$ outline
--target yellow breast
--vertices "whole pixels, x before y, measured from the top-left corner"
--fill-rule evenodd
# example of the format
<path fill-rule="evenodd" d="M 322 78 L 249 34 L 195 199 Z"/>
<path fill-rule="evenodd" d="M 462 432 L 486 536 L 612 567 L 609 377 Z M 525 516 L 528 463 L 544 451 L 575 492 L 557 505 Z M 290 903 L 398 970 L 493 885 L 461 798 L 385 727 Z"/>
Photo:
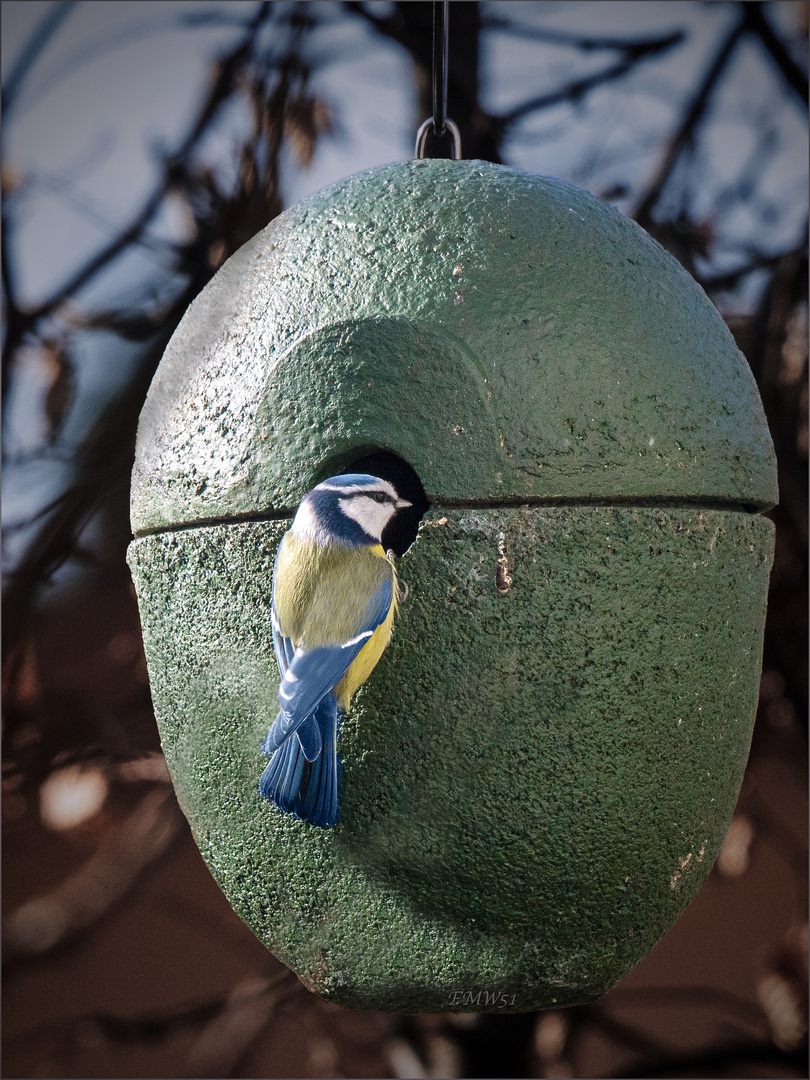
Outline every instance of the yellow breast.
<path fill-rule="evenodd" d="M 335 691 L 340 708 L 344 712 L 348 710 L 352 697 L 356 691 L 367 679 L 378 662 L 391 637 L 396 601 L 396 591 L 394 591 L 394 597 L 386 619 L 379 625 L 338 684 Z"/>
<path fill-rule="evenodd" d="M 323 548 L 310 541 L 302 541 L 288 533 L 282 542 L 277 561 L 275 577 L 275 606 L 283 634 L 291 639 L 294 647 L 304 643 L 311 648 L 346 639 L 356 633 L 357 610 L 362 611 L 383 580 L 389 575 L 392 583 L 392 602 L 386 617 L 368 640 L 335 688 L 340 708 L 346 711 L 355 692 L 371 674 L 390 639 L 397 602 L 397 581 L 395 571 L 380 544 L 360 550 L 339 547 Z"/>

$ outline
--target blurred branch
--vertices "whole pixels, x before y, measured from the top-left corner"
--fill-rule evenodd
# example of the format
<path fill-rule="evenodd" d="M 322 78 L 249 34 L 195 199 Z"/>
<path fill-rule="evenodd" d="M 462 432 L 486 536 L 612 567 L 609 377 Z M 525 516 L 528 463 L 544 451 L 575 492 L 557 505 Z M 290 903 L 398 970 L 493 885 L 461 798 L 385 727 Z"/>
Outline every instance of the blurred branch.
<path fill-rule="evenodd" d="M 112 492 L 126 485 L 131 466 L 137 417 L 157 363 L 183 312 L 225 258 L 281 211 L 279 164 L 284 136 L 295 136 L 299 156 L 310 159 L 315 138 L 329 127 L 324 105 L 305 95 L 308 71 L 299 58 L 301 36 L 312 24 L 305 9 L 294 5 L 284 16 L 292 31 L 286 54 L 277 60 L 258 56 L 258 32 L 274 10 L 267 2 L 258 3 L 241 42 L 217 65 L 213 83 L 190 130 L 175 153 L 167 157 L 161 179 L 132 222 L 39 305 L 22 312 L 14 303 L 11 272 L 6 279 L 10 297 L 4 358 L 4 378 L 7 382 L 14 355 L 21 342 L 35 333 L 40 323 L 59 309 L 63 321 L 75 326 L 85 323 L 113 331 L 127 340 L 150 340 L 129 383 L 99 417 L 75 455 L 75 480 L 43 513 L 42 522 L 17 566 L 8 574 L 5 594 L 4 659 L 10 656 L 24 626 L 39 585 L 75 553 L 77 537 Z M 143 238 L 144 231 L 169 193 L 180 194 L 193 213 L 195 234 L 191 242 L 177 247 L 178 272 L 186 282 L 170 303 L 143 310 L 111 312 L 82 317 L 63 309 L 66 302 L 124 251 Z M 246 95 L 253 112 L 253 131 L 242 152 L 241 166 L 233 190 L 222 190 L 211 171 L 193 161 L 194 151 L 227 100 L 236 92 Z M 266 87 L 268 64 L 277 77 Z M 9 236 L 5 237 L 4 251 L 8 258 Z"/>
<path fill-rule="evenodd" d="M 40 956 L 82 933 L 101 919 L 124 898 L 146 868 L 163 855 L 185 825 L 172 794 L 166 791 L 149 792 L 112 836 L 102 841 L 94 855 L 77 871 L 46 895 L 30 900 L 6 917 L 3 929 L 3 953 L 5 962 Z"/>
<path fill-rule="evenodd" d="M 49 578 L 72 554 L 78 537 L 99 508 L 116 488 L 128 484 L 135 427 L 143 398 L 171 330 L 167 328 L 145 358 L 137 375 L 118 399 L 101 414 L 77 453 L 75 478 L 69 487 L 48 505 L 50 512 L 42 520 L 42 526 L 28 545 L 20 562 L 7 574 L 4 591 L 3 651 L 4 665 L 13 653 L 29 615 L 38 586 Z M 200 286 L 196 280 L 177 301 L 178 318 Z"/>
<path fill-rule="evenodd" d="M 51 297 L 25 313 L 27 324 L 32 323 L 47 315 L 81 288 L 123 250 L 139 239 L 143 230 L 156 214 L 166 194 L 177 181 L 181 165 L 192 153 L 219 109 L 235 90 L 238 73 L 251 52 L 258 31 L 270 14 L 269 0 L 262 0 L 249 24 L 242 42 L 218 66 L 216 77 L 196 121 L 178 150 L 167 158 L 163 179 L 128 226 L 112 241 L 75 272 Z"/>
<path fill-rule="evenodd" d="M 66 55 L 62 56 L 47 69 L 41 72 L 36 87 L 26 93 L 25 108 L 30 108 L 54 90 L 60 81 L 101 55 L 108 55 L 117 48 L 130 46 L 136 41 L 162 34 L 172 30 L 209 28 L 213 26 L 227 26 L 237 28 L 244 28 L 246 20 L 238 8 L 231 14 L 226 11 L 207 11 L 173 12 L 163 17 L 153 16 L 145 25 L 141 16 L 124 27 L 119 27 L 111 32 L 104 30 L 97 36 Z"/>
<path fill-rule="evenodd" d="M 696 133 L 706 113 L 712 94 L 737 46 L 746 34 L 753 33 L 764 45 L 776 62 L 789 87 L 807 104 L 808 79 L 796 66 L 764 17 L 759 3 L 743 1 L 738 6 L 740 17 L 718 49 L 676 132 L 669 139 L 658 167 L 644 195 L 631 215 L 645 228 L 651 228 L 653 212 L 674 169 L 684 150 L 692 144 Z"/>
<path fill-rule="evenodd" d="M 70 189 L 70 179 L 38 173 L 26 177 L 26 183 L 29 191 L 36 189 L 47 191 L 70 207 L 75 213 L 100 229 L 111 234 L 117 228 L 110 220 Z M 164 256 L 168 253 L 173 253 L 175 249 L 174 243 L 166 238 L 151 236 L 144 230 L 136 237 L 135 242 L 142 246 L 148 252 Z M 163 266 L 165 259 L 158 264 Z"/>
<path fill-rule="evenodd" d="M 3 397 L 7 400 L 9 369 L 11 361 L 21 340 L 40 320 L 54 312 L 58 307 L 75 294 L 140 237 L 159 209 L 167 192 L 177 183 L 182 169 L 220 108 L 235 90 L 238 74 L 253 50 L 258 32 L 271 13 L 270 3 L 262 0 L 249 22 L 242 40 L 218 66 L 216 77 L 192 127 L 178 149 L 166 159 L 162 179 L 130 223 L 111 241 L 88 260 L 48 298 L 32 308 L 22 310 L 14 300 L 13 279 L 7 276 L 9 269 L 7 251 L 14 236 L 6 215 L 3 220 L 5 262 L 3 267 L 8 306 L 6 339 L 3 352 Z"/>
<path fill-rule="evenodd" d="M 685 36 L 680 30 L 664 38 L 654 39 L 630 39 L 591 37 L 523 25 L 497 15 L 484 15 L 481 22 L 482 29 L 509 33 L 522 39 L 541 41 L 551 44 L 574 48 L 584 51 L 619 51 L 630 57 L 647 53 L 651 49 L 663 49 L 682 42 Z"/>
<path fill-rule="evenodd" d="M 481 7 L 478 3 L 456 0 L 450 10 L 450 27 L 448 39 L 448 115 L 459 127 L 464 157 L 500 163 L 502 159 L 500 149 L 501 133 L 494 119 L 480 105 L 480 63 Z M 372 6 L 353 0 L 345 0 L 343 6 L 345 10 L 361 18 L 378 33 L 395 42 L 407 51 L 412 60 L 418 100 L 413 130 L 415 135 L 419 123 L 432 112 L 432 4 L 424 2 L 395 3 L 389 14 L 378 15 Z"/>
<path fill-rule="evenodd" d="M 213 1017 L 190 1050 L 183 1075 L 187 1077 L 233 1077 L 240 1063 L 269 1022 L 273 1012 L 279 1006 L 302 991 L 301 985 L 288 969 L 279 974 L 269 978 L 250 978 L 240 981 L 228 995 L 217 1015 Z"/>
<path fill-rule="evenodd" d="M 76 1044 L 90 1032 L 111 1043 L 128 1044 L 166 1039 L 177 1032 L 210 1024 L 212 1028 L 222 1030 L 221 1020 L 224 1014 L 233 1017 L 239 1010 L 240 1001 L 245 1004 L 252 999 L 261 999 L 266 1024 L 270 1012 L 294 996 L 304 996 L 305 992 L 289 970 L 285 969 L 272 977 L 254 976 L 240 981 L 228 994 L 211 1000 L 160 1012 L 126 1017 L 108 1013 L 90 1013 L 63 1020 L 51 1021 L 14 1036 L 4 1038 L 5 1046 L 45 1045 L 49 1043 Z M 189 1069 L 188 1076 L 226 1076 L 225 1071 L 193 1072 Z M 205 1032 L 192 1049 L 190 1064 L 198 1057 L 197 1049 L 206 1038 Z"/>
<path fill-rule="evenodd" d="M 592 90 L 624 76 L 640 62 L 662 54 L 682 42 L 686 36 L 680 31 L 658 38 L 626 41 L 580 37 L 539 30 L 530 36 L 556 43 L 572 45 L 583 50 L 602 49 L 619 50 L 623 58 L 600 72 L 577 79 L 553 91 L 532 98 L 501 114 L 491 114 L 482 109 L 479 102 L 478 43 L 483 27 L 506 30 L 512 25 L 497 17 L 482 17 L 478 5 L 455 2 L 452 9 L 449 43 L 448 114 L 459 124 L 464 156 L 498 162 L 502 160 L 500 149 L 508 130 L 527 115 L 566 102 L 578 102 Z M 362 18 L 379 33 L 398 43 L 410 53 L 417 71 L 417 84 L 420 94 L 420 116 L 428 115 L 431 108 L 429 95 L 432 58 L 429 32 L 430 4 L 397 4 L 392 14 L 379 15 L 366 4 L 353 0 L 347 0 L 343 7 Z"/>
<path fill-rule="evenodd" d="M 170 784 L 171 780 L 164 754 L 155 752 L 145 752 L 137 756 L 118 763 L 114 768 L 114 774 L 118 780 L 128 783 L 135 783 L 148 782 L 166 784 Z"/>
<path fill-rule="evenodd" d="M 785 80 L 786 85 L 795 93 L 806 108 L 808 101 L 808 76 L 795 63 L 777 36 L 763 12 L 761 2 L 743 2 L 741 6 L 746 27 L 761 43 L 771 56 Z"/>
<path fill-rule="evenodd" d="M 712 93 L 746 28 L 745 20 L 741 17 L 720 46 L 689 106 L 678 129 L 670 138 L 665 148 L 662 158 L 645 194 L 631 215 L 643 227 L 650 228 L 652 214 L 682 152 L 691 142 L 698 126 L 707 109 Z"/>
<path fill-rule="evenodd" d="M 732 270 L 718 272 L 718 273 L 699 276 L 699 282 L 708 293 L 729 291 L 737 287 L 744 278 L 755 272 L 762 270 L 772 270 L 776 267 L 783 256 L 782 253 L 773 255 L 762 253 L 755 253 L 742 265 Z"/>
<path fill-rule="evenodd" d="M 332 120 L 326 103 L 307 90 L 309 70 L 297 45 L 312 8 L 258 3 L 246 19 L 223 15 L 246 30 L 237 46 L 220 62 L 194 123 L 175 150 L 164 157 L 158 185 L 127 226 L 39 304 L 20 311 L 14 271 L 13 225 L 27 185 L 51 183 L 46 177 L 8 178 L 2 265 L 8 333 L 3 372 L 4 383 L 20 343 L 48 343 L 54 322 L 77 333 L 98 329 L 144 345 L 136 372 L 117 399 L 99 413 L 74 457 L 75 475 L 69 488 L 21 525 L 36 536 L 8 583 L 4 645 L 13 658 L 3 674 L 24 661 L 22 632 L 43 581 L 78 550 L 80 534 L 106 498 L 119 497 L 121 522 L 138 413 L 150 379 L 178 319 L 223 260 L 281 208 L 279 161 L 287 146 L 305 167 Z M 530 113 L 583 98 L 601 85 L 614 85 L 638 63 L 661 56 L 685 40 L 680 32 L 639 42 L 521 27 L 490 13 L 489 6 L 457 2 L 451 8 L 450 114 L 460 109 L 467 156 L 499 161 L 505 132 Z M 649 1059 L 624 1076 L 654 1076 L 703 1070 L 725 1075 L 750 1059 L 781 1070 L 804 1067 L 797 1054 L 780 1050 L 762 1038 L 765 1015 L 743 996 L 709 987 L 616 989 L 603 1003 L 563 1012 L 561 1054 L 573 1059 L 580 1028 L 632 1060 Z M 4 945 L 11 961 L 51 955 L 62 943 L 91 930 L 120 902 L 184 827 L 165 789 L 168 774 L 161 754 L 104 765 L 109 780 L 161 784 L 80 869 L 46 895 L 25 903 L 7 918 Z M 704 275 L 702 283 L 714 292 L 730 290 L 758 271 L 770 279 L 757 314 L 745 317 L 752 342 L 748 356 L 759 379 L 779 459 L 782 506 L 776 512 L 778 544 L 800 553 L 806 548 L 806 459 L 796 447 L 807 388 L 807 367 L 786 383 L 786 343 L 806 293 L 806 250 L 769 254 L 766 236 L 759 242 L 716 243 L 727 268 Z M 184 1066 L 187 1075 L 234 1075 L 280 1006 L 315 1002 L 288 973 L 278 978 L 256 973 L 213 1001 L 169 1011 L 130 1017 L 98 1013 L 43 1025 L 9 1042 L 67 1040 L 78 1054 L 86 1037 L 124 1045 L 166 1038 L 183 1029 L 196 1038 Z M 661 230 L 666 225 L 694 258 L 715 243 L 712 220 L 696 220 L 693 197 L 702 182 L 688 153 L 710 126 L 741 35 L 758 40 L 779 68 L 792 95 L 806 93 L 806 79 L 782 46 L 758 2 L 730 8 L 740 21 L 722 34 L 670 134 L 639 210 Z M 401 1075 L 461 1076 L 460 1066 L 441 1064 L 428 1043 L 466 1055 L 470 1075 L 528 1075 L 538 1020 L 537 1016 L 400 1018 L 404 1038 L 389 1044 Z M 494 117 L 482 109 L 479 80 L 480 36 L 485 29 L 589 52 L 605 50 L 602 71 L 576 79 Z M 76 292 L 98 279 L 134 244 L 155 246 L 171 258 L 175 279 L 151 300 L 129 296 L 112 310 L 76 315 Z M 784 672 L 791 699 L 800 704 L 804 647 L 797 609 L 803 605 L 800 570 L 774 569 L 766 654 Z M 738 1041 L 697 1056 L 678 1055 L 638 1029 L 626 1003 L 638 1011 L 663 1007 L 717 1012 L 719 1032 L 739 1023 Z M 430 85 L 430 5 L 346 3 L 343 7 L 407 50 L 413 61 L 421 110 Z M 763 186 L 768 179 L 770 105 L 745 121 L 759 132 L 744 166 L 718 194 L 715 204 L 751 211 L 765 221 Z M 247 104 L 252 128 L 236 151 L 235 181 L 200 162 L 202 142 L 237 93 Z M 149 234 L 167 195 L 184 202 L 194 233 L 186 243 L 157 242 Z M 160 909 L 198 930 L 198 940 L 224 941 L 227 931 L 203 910 L 206 900 L 196 894 L 184 907 L 173 894 Z M 806 850 L 766 809 L 750 816 L 791 865 L 798 881 L 806 874 Z M 289 18 L 294 42 L 284 56 L 261 52 L 258 34 L 269 18 Z M 8 765 L 29 776 L 28 798 L 39 795 L 41 775 L 30 763 L 54 759 L 35 742 Z M 661 208 L 663 194 L 683 160 L 690 166 L 679 211 Z M 48 724 L 29 702 L 22 727 Z M 50 407 L 57 420 L 64 413 L 63 384 Z M 43 446 L 40 456 L 54 458 L 54 448 Z M 63 729 L 74 717 L 58 713 Z M 658 1030 L 668 1039 L 665 1015 Z M 87 738 L 87 728 L 68 737 Z M 49 10 L 67 12 L 70 3 Z"/>
<path fill-rule="evenodd" d="M 653 1060 L 660 1060 L 665 1053 L 664 1047 L 660 1040 L 650 1037 L 637 1028 L 618 1020 L 608 1012 L 602 1002 L 591 1005 L 580 1006 L 572 1020 L 572 1028 L 578 1032 L 585 1028 L 591 1027 L 616 1044 L 637 1052 L 647 1054 Z"/>
<path fill-rule="evenodd" d="M 530 113 L 559 104 L 566 101 L 576 102 L 592 90 L 624 76 L 642 60 L 654 57 L 680 43 L 683 39 L 683 34 L 673 34 L 665 38 L 638 44 L 637 48 L 627 54 L 625 58 L 608 68 L 589 76 L 574 81 L 549 93 L 531 99 L 519 105 L 495 118 L 495 122 L 507 128 Z"/>
<path fill-rule="evenodd" d="M 757 316 L 759 356 L 754 368 L 774 441 L 779 469 L 780 505 L 789 515 L 806 557 L 808 538 L 807 458 L 800 460 L 796 444 L 797 427 L 803 410 L 798 386 L 785 385 L 781 377 L 789 321 L 797 304 L 807 297 L 807 248 L 803 245 L 781 256 Z M 799 380 L 807 381 L 807 365 L 806 360 Z"/>
<path fill-rule="evenodd" d="M 76 6 L 76 0 L 62 0 L 62 2 L 52 4 L 40 24 L 31 37 L 28 43 L 22 50 L 19 57 L 13 66 L 2 86 L 2 118 L 7 120 L 16 100 L 23 82 L 46 46 Z"/>

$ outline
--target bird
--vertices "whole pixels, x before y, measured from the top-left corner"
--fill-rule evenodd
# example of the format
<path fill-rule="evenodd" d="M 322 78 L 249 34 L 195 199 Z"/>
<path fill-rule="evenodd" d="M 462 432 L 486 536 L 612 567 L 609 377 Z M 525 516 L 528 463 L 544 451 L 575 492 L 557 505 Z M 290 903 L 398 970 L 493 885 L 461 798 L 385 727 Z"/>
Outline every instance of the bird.
<path fill-rule="evenodd" d="M 344 474 L 328 478 L 308 492 L 299 505 L 292 524 L 277 549 L 272 578 L 271 623 L 275 655 L 281 679 L 278 694 L 280 710 L 260 748 L 270 759 L 259 780 L 260 796 L 300 820 L 325 828 L 335 825 L 339 817 L 340 762 L 337 752 L 339 725 L 357 689 L 368 679 L 390 640 L 399 595 L 396 569 L 380 543 L 383 529 L 398 510 L 412 505 L 386 480 L 366 474 Z"/>

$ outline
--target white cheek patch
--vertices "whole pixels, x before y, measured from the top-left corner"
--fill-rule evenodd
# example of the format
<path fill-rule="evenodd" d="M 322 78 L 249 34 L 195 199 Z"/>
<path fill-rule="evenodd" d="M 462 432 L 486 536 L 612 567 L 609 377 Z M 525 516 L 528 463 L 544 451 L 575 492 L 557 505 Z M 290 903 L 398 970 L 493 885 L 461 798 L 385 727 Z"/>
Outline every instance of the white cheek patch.
<path fill-rule="evenodd" d="M 378 503 L 369 497 L 357 497 L 338 500 L 341 508 L 346 516 L 357 522 L 366 533 L 378 540 L 394 509 L 389 503 Z"/>

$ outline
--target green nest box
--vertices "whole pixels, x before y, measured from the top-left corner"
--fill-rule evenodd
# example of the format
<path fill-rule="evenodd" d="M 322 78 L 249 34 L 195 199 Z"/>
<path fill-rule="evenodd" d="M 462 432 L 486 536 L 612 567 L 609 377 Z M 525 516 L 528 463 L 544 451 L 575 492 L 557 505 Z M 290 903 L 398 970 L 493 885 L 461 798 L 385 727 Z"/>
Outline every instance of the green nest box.
<path fill-rule="evenodd" d="M 133 569 L 161 738 L 181 805 L 215 879 L 245 922 L 314 992 L 346 1006 L 411 1012 L 564 1006 L 597 998 L 629 972 L 673 924 L 705 880 L 723 841 L 742 781 L 757 697 L 773 526 L 758 514 L 777 500 L 774 455 L 755 383 L 720 316 L 688 274 L 639 227 L 591 195 L 559 180 L 476 161 L 425 160 L 386 166 L 348 178 L 283 213 L 230 259 L 193 303 L 166 350 L 142 413 L 132 487 Z M 298 821 L 259 798 L 260 744 L 277 712 L 278 679 L 269 621 L 274 552 L 303 494 L 328 475 L 376 468 L 398 473 L 431 504 L 397 570 L 410 589 L 388 648 L 341 727 L 341 820 L 332 830 Z"/>

